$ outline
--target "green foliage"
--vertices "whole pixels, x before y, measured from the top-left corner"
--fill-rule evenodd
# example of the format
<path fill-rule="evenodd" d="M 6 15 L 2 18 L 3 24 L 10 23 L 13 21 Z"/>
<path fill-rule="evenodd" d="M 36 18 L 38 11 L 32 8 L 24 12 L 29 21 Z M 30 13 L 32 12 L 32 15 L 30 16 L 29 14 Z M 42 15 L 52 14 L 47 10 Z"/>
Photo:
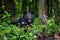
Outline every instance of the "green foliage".
<path fill-rule="evenodd" d="M 26 33 L 24 32 L 24 28 L 21 28 L 21 27 L 16 27 L 16 25 L 12 25 L 10 24 L 11 21 L 10 21 L 10 17 L 11 15 L 7 11 L 5 11 L 5 5 L 4 5 L 4 0 L 2 0 L 2 3 L 1 3 L 2 5 L 1 6 L 2 8 L 0 8 L 0 12 L 2 10 L 2 13 L 0 15 L 1 18 L 2 18 L 2 20 L 0 20 L 0 40 L 35 40 L 35 38 L 34 38 L 34 34 L 38 33 L 37 34 L 39 33 L 42 32 L 43 28 L 46 28 L 46 32 L 47 34 L 52 34 L 57 31 L 60 32 L 60 27 L 58 27 L 58 25 L 56 25 L 53 18 L 51 18 L 47 21 L 47 24 L 45 26 L 40 24 L 39 20 L 40 21 L 39 18 L 35 18 L 35 20 L 34 23 L 32 24 L 32 27 L 27 27 L 27 29 L 28 31 Z M 15 6 L 14 7 L 15 7 L 15 17 L 19 17 L 19 19 L 22 13 L 21 13 L 21 10 L 22 10 L 22 4 L 25 0 L 23 1 L 23 0 L 14 0 L 14 4 Z M 26 1 L 28 6 L 30 3 L 32 4 L 32 8 L 34 11 L 35 12 L 35 15 L 36 17 L 38 16 L 37 10 L 38 11 L 38 6 L 37 6 L 38 1 L 36 0 L 33 1 L 33 0 L 28 0 Z M 52 8 L 52 13 L 50 14 L 52 16 L 54 15 L 54 9 L 52 7 L 54 6 L 50 5 L 50 9 Z M 60 5 L 58 4 L 58 8 L 60 8 Z M 57 18 L 60 20 L 60 17 Z M 59 3 L 60 3 L 60 0 L 59 0 Z M 26 5 L 25 3 L 24 5 Z M 60 11 L 58 11 L 59 13 Z M 48 10 L 51 11 L 51 10 Z M 50 2 L 51 3 L 51 2 Z M 31 6 L 31 5 L 30 5 Z M 60 10 L 60 9 L 59 10 Z M 51 14 L 52 14 L 52 15 Z M 60 14 L 59 14 L 60 15 Z"/>
<path fill-rule="evenodd" d="M 2 14 L 2 19 L 4 20 L 0 20 L 0 40 L 35 40 L 34 35 L 34 34 L 38 33 L 37 34 L 41 32 L 42 32 L 43 28 L 44 28 L 47 27 L 46 28 L 46 33 L 49 34 L 53 33 L 57 31 L 59 31 L 60 33 L 60 28 L 54 23 L 54 19 L 52 18 L 51 18 L 48 20 L 46 25 L 45 26 L 45 27 L 43 26 L 45 25 L 41 25 L 39 21 L 40 21 L 39 18 L 35 18 L 35 20 L 33 24 L 32 23 L 32 27 L 27 27 L 27 31 L 28 30 L 25 34 L 24 29 L 25 28 L 17 27 L 15 26 L 17 25 L 12 25 L 11 26 L 10 21 L 9 17 L 10 19 L 10 14 L 7 14 L 9 13 L 5 11 L 4 14 L 3 16 Z"/>
<path fill-rule="evenodd" d="M 48 34 L 52 34 L 59 31 L 58 29 L 60 28 L 55 24 L 54 19 L 50 19 L 47 23 L 47 26 L 46 24 L 47 27 L 46 26 L 47 31 Z"/>
<path fill-rule="evenodd" d="M 32 29 L 31 27 L 27 27 L 27 31 L 28 30 L 25 34 L 24 29 L 24 28 L 17 27 L 14 25 L 12 25 L 5 21 L 1 21 L 3 22 L 0 24 L 0 39 L 3 40 L 35 40 L 34 35 L 35 33 L 39 33 L 42 32 L 42 31 L 44 27 L 44 26 L 39 24 L 39 20 L 40 19 L 36 18 L 34 23 L 32 25 Z M 54 19 L 49 19 L 46 25 L 45 24 L 46 28 L 46 33 L 49 34 L 50 34 L 59 30 L 60 31 L 60 29 L 58 29 L 57 25 L 54 23 Z M 7 19 L 7 21 L 8 21 L 8 20 Z"/>

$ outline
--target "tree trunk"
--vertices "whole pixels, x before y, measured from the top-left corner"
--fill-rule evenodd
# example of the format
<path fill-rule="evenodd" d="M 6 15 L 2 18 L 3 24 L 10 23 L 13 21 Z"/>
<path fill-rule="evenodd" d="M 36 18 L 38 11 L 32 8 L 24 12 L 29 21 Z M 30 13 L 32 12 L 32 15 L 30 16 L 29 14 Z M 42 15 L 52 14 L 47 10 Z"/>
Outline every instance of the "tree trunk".
<path fill-rule="evenodd" d="M 0 11 L 1 9 L 1 0 L 0 1 Z"/>
<path fill-rule="evenodd" d="M 58 16 L 59 18 L 58 13 L 58 0 L 53 0 L 54 12 L 54 16 L 55 22 L 58 26 L 59 25 L 59 21 Z"/>
<path fill-rule="evenodd" d="M 28 0 L 22 0 L 22 7 L 21 12 L 25 10 L 26 12 L 27 10 L 27 2 L 26 1 Z"/>
<path fill-rule="evenodd" d="M 47 20 L 46 17 L 46 0 L 38 0 L 38 14 L 42 24 L 45 25 Z"/>
<path fill-rule="evenodd" d="M 0 0 L 0 18 L 2 18 L 2 14 L 4 13 L 4 10 L 2 10 L 2 4 L 3 6 L 2 0 Z"/>
<path fill-rule="evenodd" d="M 2 8 L 1 0 L 0 1 L 0 17 L 1 19 Z"/>
<path fill-rule="evenodd" d="M 29 4 L 28 3 L 29 7 L 29 11 L 35 10 L 34 9 L 34 7 L 35 3 L 34 5 L 35 0 L 31 0 L 33 1 Z"/>
<path fill-rule="evenodd" d="M 5 0 L 5 10 L 12 15 L 10 16 L 13 17 L 14 17 L 15 13 L 14 6 L 14 0 Z"/>
<path fill-rule="evenodd" d="M 47 12 L 48 18 L 50 17 L 54 17 L 52 15 L 52 0 L 47 0 Z"/>

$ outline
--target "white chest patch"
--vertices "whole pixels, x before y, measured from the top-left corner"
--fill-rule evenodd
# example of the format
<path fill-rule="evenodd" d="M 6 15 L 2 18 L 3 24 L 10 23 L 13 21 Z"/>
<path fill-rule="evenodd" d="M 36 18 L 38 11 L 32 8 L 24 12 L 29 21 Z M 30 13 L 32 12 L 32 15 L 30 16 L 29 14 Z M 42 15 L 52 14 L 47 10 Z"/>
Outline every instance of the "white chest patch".
<path fill-rule="evenodd" d="M 24 24 L 24 22 L 21 23 Z"/>

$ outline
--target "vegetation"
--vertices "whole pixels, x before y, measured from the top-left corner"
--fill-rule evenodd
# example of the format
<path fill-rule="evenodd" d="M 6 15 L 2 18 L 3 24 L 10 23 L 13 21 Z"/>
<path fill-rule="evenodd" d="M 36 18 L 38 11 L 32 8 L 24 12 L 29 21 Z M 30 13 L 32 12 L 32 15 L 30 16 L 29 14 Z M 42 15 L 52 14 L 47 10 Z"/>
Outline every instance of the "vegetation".
<path fill-rule="evenodd" d="M 42 31 L 44 34 L 43 30 L 46 29 L 45 33 L 46 32 L 45 36 L 46 35 L 51 35 L 49 34 L 55 35 L 53 34 L 57 32 L 60 34 L 60 3 L 59 5 L 60 1 L 60 0 L 0 0 L 0 40 L 37 40 L 35 39 L 40 40 L 38 38 L 40 35 Z M 18 27 L 15 25 L 10 24 L 11 22 L 12 21 L 13 21 L 22 17 L 23 14 L 21 13 L 25 10 L 29 12 L 33 10 L 35 15 L 35 20 L 33 24 L 32 22 L 32 27 L 25 26 L 27 27 L 27 32 L 24 32 L 24 28 Z M 60 37 L 58 34 L 59 38 L 60 38 Z M 37 38 L 36 36 L 37 33 Z M 43 39 L 45 40 L 44 37 Z M 42 3 L 41 4 L 41 2 L 42 2 Z M 40 9 L 40 7 L 41 7 L 41 8 Z M 45 15 L 45 16 L 44 17 L 44 15 Z M 54 36 L 54 37 L 55 37 L 56 36 Z"/>

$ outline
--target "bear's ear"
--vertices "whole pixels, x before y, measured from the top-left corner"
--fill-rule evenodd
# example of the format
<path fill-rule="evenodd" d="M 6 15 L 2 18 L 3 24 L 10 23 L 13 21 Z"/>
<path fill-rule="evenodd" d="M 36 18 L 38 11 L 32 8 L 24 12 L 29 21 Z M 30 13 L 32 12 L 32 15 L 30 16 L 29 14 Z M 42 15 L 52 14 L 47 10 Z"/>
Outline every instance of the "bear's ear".
<path fill-rule="evenodd" d="M 34 11 L 31 11 L 31 14 L 34 14 Z"/>
<path fill-rule="evenodd" d="M 24 10 L 23 13 L 24 15 L 28 12 Z"/>

